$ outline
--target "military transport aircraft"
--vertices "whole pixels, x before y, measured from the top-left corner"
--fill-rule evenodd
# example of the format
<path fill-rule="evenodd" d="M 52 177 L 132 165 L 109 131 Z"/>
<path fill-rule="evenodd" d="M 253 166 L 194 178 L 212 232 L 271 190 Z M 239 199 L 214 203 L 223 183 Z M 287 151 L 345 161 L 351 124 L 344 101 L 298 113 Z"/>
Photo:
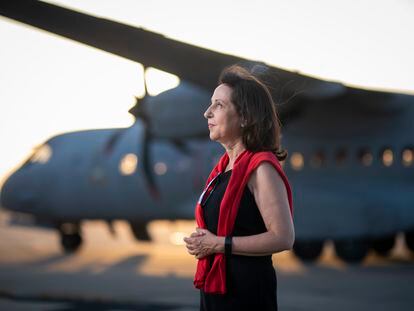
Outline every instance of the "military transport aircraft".
<path fill-rule="evenodd" d="M 219 73 L 225 66 L 241 62 L 271 86 L 283 126 L 283 145 L 289 152 L 288 158 L 282 163 L 294 189 L 296 242 L 293 250 L 297 256 L 305 260 L 315 260 L 319 255 L 326 240 L 332 240 L 339 257 L 348 262 L 357 262 L 363 259 L 369 249 L 373 248 L 384 255 L 393 247 L 396 233 L 404 232 L 407 246 L 414 251 L 414 123 L 414 96 L 349 87 L 337 82 L 325 81 L 266 65 L 262 63 L 216 52 L 176 41 L 145 30 L 38 1 L 9 1 L 0 4 L 0 15 L 42 29 L 158 69 L 175 74 L 181 78 L 179 86 L 153 97 L 146 95 L 130 111 L 136 118 L 136 123 L 127 128 L 78 131 L 52 137 L 39 146 L 23 165 L 6 180 L 1 191 L 1 205 L 17 215 L 30 215 L 39 224 L 52 226 L 60 232 L 63 249 L 68 252 L 75 251 L 82 243 L 81 224 L 84 219 L 104 219 L 110 224 L 114 219 L 127 219 L 136 238 L 149 240 L 146 224 L 153 219 L 193 219 L 195 202 L 209 171 L 223 152 L 222 147 L 208 139 L 208 129 L 202 115 L 208 104 Z"/>

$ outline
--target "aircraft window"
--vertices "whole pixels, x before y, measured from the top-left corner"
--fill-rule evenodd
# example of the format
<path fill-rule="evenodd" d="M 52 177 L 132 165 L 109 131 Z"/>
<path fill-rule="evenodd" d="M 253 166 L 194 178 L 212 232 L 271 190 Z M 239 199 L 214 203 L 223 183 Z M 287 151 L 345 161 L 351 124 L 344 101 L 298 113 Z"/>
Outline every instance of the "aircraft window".
<path fill-rule="evenodd" d="M 325 153 L 324 155 L 323 151 L 319 151 L 314 154 L 313 155 L 310 161 L 311 166 L 315 168 L 321 167 L 321 166 L 325 164 L 326 160 Z"/>
<path fill-rule="evenodd" d="M 408 167 L 413 165 L 414 161 L 414 148 L 410 147 L 406 148 L 405 148 L 402 153 L 402 161 L 404 166 Z"/>
<path fill-rule="evenodd" d="M 373 160 L 373 156 L 371 152 L 367 149 L 361 149 L 358 154 L 358 158 L 363 165 L 365 166 L 369 166 L 372 164 Z"/>
<path fill-rule="evenodd" d="M 335 154 L 335 160 L 337 165 L 343 165 L 345 163 L 347 156 L 347 151 L 344 149 L 339 149 Z"/>
<path fill-rule="evenodd" d="M 154 170 L 157 175 L 164 175 L 167 171 L 167 165 L 163 162 L 159 162 L 154 165 Z"/>
<path fill-rule="evenodd" d="M 45 164 L 46 163 L 49 161 L 52 155 L 52 149 L 48 144 L 44 144 L 37 148 L 35 150 L 33 154 L 30 158 L 30 162 L 35 163 Z"/>
<path fill-rule="evenodd" d="M 136 155 L 131 153 L 129 153 L 122 157 L 122 158 L 119 165 L 119 169 L 122 175 L 129 175 L 133 174 L 136 170 L 138 162 L 138 159 Z"/>
<path fill-rule="evenodd" d="M 385 166 L 391 166 L 393 162 L 393 151 L 391 149 L 387 148 L 388 149 L 384 149 L 382 153 L 382 161 Z"/>
<path fill-rule="evenodd" d="M 300 170 L 303 168 L 304 164 L 304 159 L 302 154 L 298 152 L 293 152 L 290 158 L 290 162 L 291 166 L 294 170 Z"/>

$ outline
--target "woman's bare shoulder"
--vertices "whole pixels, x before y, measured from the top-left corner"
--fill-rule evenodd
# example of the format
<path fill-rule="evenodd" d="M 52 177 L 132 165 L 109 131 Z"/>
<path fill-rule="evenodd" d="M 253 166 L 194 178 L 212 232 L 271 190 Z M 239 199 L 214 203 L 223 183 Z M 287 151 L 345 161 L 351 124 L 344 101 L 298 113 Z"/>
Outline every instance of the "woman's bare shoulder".
<path fill-rule="evenodd" d="M 266 188 L 275 186 L 277 187 L 279 186 L 284 188 L 284 183 L 282 178 L 277 170 L 271 163 L 265 161 L 260 163 L 256 169 L 252 173 L 249 179 L 248 184 L 249 188 L 252 192 L 258 188 L 262 188 L 262 187 Z"/>

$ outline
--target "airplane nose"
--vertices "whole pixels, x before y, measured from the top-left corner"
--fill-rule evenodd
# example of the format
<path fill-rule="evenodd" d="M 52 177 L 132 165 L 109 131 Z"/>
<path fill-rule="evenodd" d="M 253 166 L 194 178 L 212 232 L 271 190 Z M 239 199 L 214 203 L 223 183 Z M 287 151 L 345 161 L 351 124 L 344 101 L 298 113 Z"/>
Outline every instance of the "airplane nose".
<path fill-rule="evenodd" d="M 33 213 L 37 210 L 38 201 L 35 192 L 28 187 L 23 183 L 22 176 L 16 176 L 13 174 L 5 181 L 1 188 L 0 197 L 0 204 L 2 208 L 13 211 Z"/>

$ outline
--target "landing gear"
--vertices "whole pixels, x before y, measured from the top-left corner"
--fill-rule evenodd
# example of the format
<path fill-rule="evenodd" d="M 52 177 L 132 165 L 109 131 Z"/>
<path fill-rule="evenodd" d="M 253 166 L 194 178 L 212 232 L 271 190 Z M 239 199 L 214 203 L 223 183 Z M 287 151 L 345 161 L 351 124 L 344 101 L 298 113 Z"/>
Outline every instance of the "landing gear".
<path fill-rule="evenodd" d="M 413 231 L 409 231 L 405 232 L 405 242 L 407 247 L 412 251 L 414 251 L 414 229 Z"/>
<path fill-rule="evenodd" d="M 146 222 L 142 222 L 134 221 L 135 222 L 130 222 L 130 227 L 132 232 L 134 236 L 137 240 L 146 241 L 150 241 L 152 240 L 147 228 L 147 224 Z"/>
<path fill-rule="evenodd" d="M 320 240 L 307 240 L 299 241 L 301 240 L 296 240 L 293 247 L 293 250 L 296 256 L 300 258 L 301 260 L 306 261 L 314 261 L 318 258 L 321 253 L 323 248 L 324 242 Z"/>
<path fill-rule="evenodd" d="M 353 239 L 352 238 L 348 239 L 334 240 L 334 245 L 337 256 L 346 262 L 351 263 L 357 263 L 363 260 L 368 252 L 370 246 L 368 240 L 355 238 Z"/>
<path fill-rule="evenodd" d="M 395 237 L 394 235 L 390 235 L 372 240 L 372 247 L 376 252 L 382 256 L 387 256 L 391 250 L 394 246 L 395 242 Z"/>
<path fill-rule="evenodd" d="M 69 254 L 74 252 L 78 250 L 82 243 L 82 237 L 80 233 L 80 224 L 76 223 L 63 223 L 58 226 L 59 235 L 60 233 L 61 244 L 65 253 Z"/>

